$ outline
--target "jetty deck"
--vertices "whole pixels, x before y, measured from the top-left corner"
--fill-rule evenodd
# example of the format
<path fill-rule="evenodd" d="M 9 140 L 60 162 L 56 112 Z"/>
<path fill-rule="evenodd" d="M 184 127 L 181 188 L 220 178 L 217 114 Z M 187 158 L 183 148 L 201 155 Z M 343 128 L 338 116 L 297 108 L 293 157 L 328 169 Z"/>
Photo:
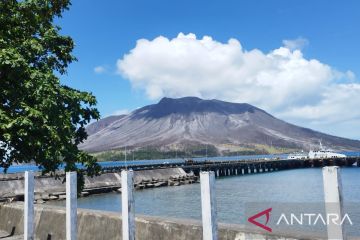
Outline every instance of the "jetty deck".
<path fill-rule="evenodd" d="M 239 160 L 221 161 L 213 161 L 209 160 L 201 161 L 188 161 L 180 163 L 170 163 L 147 165 L 136 165 L 126 166 L 136 171 L 154 169 L 169 168 L 180 167 L 186 172 L 192 172 L 198 177 L 201 171 L 214 171 L 216 176 L 217 177 L 246 174 L 266 172 L 300 168 L 312 168 L 330 166 L 338 166 L 342 167 L 347 166 L 353 166 L 354 164 L 358 167 L 360 167 L 360 157 L 347 157 L 345 158 L 328 158 L 308 159 L 310 158 L 302 159 L 293 159 L 291 160 L 278 158 L 264 159 Z M 115 167 L 105 167 L 102 171 L 106 173 L 109 172 L 119 172 L 127 167 L 123 166 L 117 166 Z"/>

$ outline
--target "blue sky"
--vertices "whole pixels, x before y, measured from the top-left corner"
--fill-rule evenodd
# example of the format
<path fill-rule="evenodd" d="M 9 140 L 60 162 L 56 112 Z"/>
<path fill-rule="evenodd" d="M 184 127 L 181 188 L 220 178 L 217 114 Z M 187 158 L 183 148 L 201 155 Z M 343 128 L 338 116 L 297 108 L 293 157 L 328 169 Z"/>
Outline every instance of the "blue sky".
<path fill-rule="evenodd" d="M 222 43 L 227 50 L 228 40 L 232 38 L 241 43 L 242 49 L 233 51 L 250 52 L 256 48 L 267 58 L 271 58 L 268 54 L 285 45 L 284 40 L 303 40 L 302 46 L 296 46 L 302 55 L 301 60 L 315 59 L 325 67 L 330 67 L 335 76 L 324 77 L 320 84 L 328 86 L 327 90 L 320 89 L 319 85 L 315 85 L 319 93 L 310 93 L 301 97 L 292 104 L 286 105 L 277 103 L 269 104 L 258 98 L 246 98 L 246 93 L 240 98 L 234 98 L 234 93 L 218 94 L 212 90 L 204 89 L 203 82 L 196 85 L 195 95 L 206 98 L 216 97 L 224 100 L 248 102 L 263 108 L 278 117 L 303 126 L 346 137 L 360 139 L 359 122 L 360 111 L 353 113 L 356 102 L 348 104 L 345 96 L 349 90 L 357 97 L 360 71 L 359 62 L 360 50 L 359 1 L 333 1 L 329 0 L 305 1 L 272 0 L 226 1 L 167 1 L 163 0 L 149 1 L 123 1 L 115 0 L 93 1 L 73 1 L 72 6 L 57 23 L 61 26 L 63 33 L 72 36 L 76 44 L 75 53 L 79 61 L 71 65 L 67 76 L 62 76 L 62 82 L 76 88 L 93 92 L 98 100 L 98 107 L 103 117 L 126 109 L 131 110 L 157 101 L 161 96 L 178 97 L 186 95 L 186 91 L 176 91 L 176 84 L 162 87 L 160 82 L 155 82 L 150 78 L 162 78 L 164 73 L 158 68 L 156 73 L 151 72 L 142 79 L 139 75 L 135 75 L 132 69 L 142 70 L 142 65 L 151 66 L 151 59 L 163 57 L 163 59 L 174 58 L 163 53 L 155 56 L 141 52 L 140 45 L 136 45 L 138 39 L 147 39 L 150 43 L 150 49 L 157 49 L 160 45 L 152 41 L 160 36 L 170 40 L 179 38 L 179 33 L 196 34 L 196 42 L 206 36 L 212 37 L 211 43 Z M 319 108 L 329 106 L 329 95 L 339 96 L 335 103 L 344 102 L 336 109 L 348 108 L 341 114 L 343 118 L 336 117 L 335 109 L 329 110 L 327 114 L 318 114 Z M 135 49 L 139 49 L 135 55 L 125 61 L 124 55 Z M 118 60 L 125 62 L 127 67 L 119 67 Z M 135 60 L 149 57 L 149 61 L 141 62 Z M 305 82 L 307 88 L 312 88 L 312 82 Z M 170 70 L 165 68 L 166 75 L 172 76 Z M 335 91 L 341 87 L 346 89 L 342 92 Z M 314 117 L 302 117 L 301 114 L 308 114 Z M 202 67 L 191 71 L 205 71 Z M 235 86 L 240 89 L 244 85 L 240 83 Z M 159 60 L 158 65 L 168 64 Z M 203 76 L 208 76 L 202 72 L 195 72 Z M 320 96 L 323 91 L 327 91 L 324 96 Z M 179 46 L 175 44 L 168 49 Z M 187 79 L 191 82 L 197 79 Z M 187 47 L 181 51 L 188 51 Z M 189 53 L 185 57 L 192 57 Z M 259 91 L 255 87 L 252 91 Z M 148 93 L 155 89 L 155 93 Z M 291 53 L 297 49 L 291 49 Z M 292 58 L 292 55 L 284 58 Z"/>

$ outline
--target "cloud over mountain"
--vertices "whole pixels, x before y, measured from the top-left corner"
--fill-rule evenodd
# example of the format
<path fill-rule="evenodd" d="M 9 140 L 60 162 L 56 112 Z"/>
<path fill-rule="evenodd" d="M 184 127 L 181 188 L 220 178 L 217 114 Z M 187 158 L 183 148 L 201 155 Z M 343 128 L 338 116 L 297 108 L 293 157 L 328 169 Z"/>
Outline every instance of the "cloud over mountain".
<path fill-rule="evenodd" d="M 333 122 L 352 121 L 360 116 L 360 108 L 354 108 L 360 101 L 360 84 L 354 80 L 356 76 L 350 71 L 339 71 L 332 67 L 315 59 L 306 59 L 299 48 L 299 44 L 303 46 L 308 43 L 306 39 L 286 40 L 285 45 L 266 53 L 257 49 L 245 50 L 237 39 L 231 39 L 225 43 L 218 42 L 207 35 L 200 39 L 193 34 L 186 34 L 180 33 L 176 38 L 170 39 L 160 36 L 152 40 L 140 39 L 132 50 L 117 62 L 118 71 L 129 80 L 134 88 L 142 89 L 150 99 L 158 99 L 164 96 L 173 97 L 181 97 L 190 95 L 208 99 L 218 99 L 235 102 L 245 102 L 250 103 L 294 121 L 320 122 L 324 120 Z M 338 114 L 340 109 L 343 114 Z"/>

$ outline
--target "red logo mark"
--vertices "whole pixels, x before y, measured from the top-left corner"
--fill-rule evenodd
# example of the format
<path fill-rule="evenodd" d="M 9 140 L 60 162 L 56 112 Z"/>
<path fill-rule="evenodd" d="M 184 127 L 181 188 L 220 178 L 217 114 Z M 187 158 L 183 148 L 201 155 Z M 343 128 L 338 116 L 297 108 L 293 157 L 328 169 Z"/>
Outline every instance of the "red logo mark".
<path fill-rule="evenodd" d="M 254 215 L 249 218 L 248 219 L 249 222 L 269 232 L 272 232 L 272 229 L 266 225 L 268 222 L 270 218 L 270 212 L 272 211 L 272 207 Z M 262 216 L 265 215 L 266 217 L 266 221 L 265 225 L 255 220 L 256 219 Z"/>

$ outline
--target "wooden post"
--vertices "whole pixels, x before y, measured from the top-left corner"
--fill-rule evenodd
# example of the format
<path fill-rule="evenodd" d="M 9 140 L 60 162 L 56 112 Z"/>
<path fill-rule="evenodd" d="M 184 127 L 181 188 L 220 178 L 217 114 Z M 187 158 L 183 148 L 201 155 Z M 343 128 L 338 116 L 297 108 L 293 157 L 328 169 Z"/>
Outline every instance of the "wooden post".
<path fill-rule="evenodd" d="M 324 188 L 325 206 L 327 215 L 332 214 L 337 215 L 341 221 L 343 217 L 342 193 L 341 176 L 339 167 L 335 166 L 330 167 L 323 167 L 323 180 Z M 345 239 L 345 234 L 343 225 L 339 224 L 335 224 L 330 220 L 327 226 L 328 239 Z"/>
<path fill-rule="evenodd" d="M 217 225 L 217 218 L 215 192 L 215 179 L 214 172 L 200 172 L 201 192 L 202 218 L 203 234 L 203 240 L 218 240 Z"/>
<path fill-rule="evenodd" d="M 77 173 L 75 172 L 67 172 L 66 175 L 66 239 L 69 240 L 76 240 L 77 238 Z"/>
<path fill-rule="evenodd" d="M 31 171 L 25 171 L 25 175 L 24 196 L 24 240 L 33 240 L 34 238 L 34 173 Z"/>
<path fill-rule="evenodd" d="M 122 240 L 134 240 L 135 238 L 135 212 L 134 210 L 135 206 L 134 195 L 133 197 L 134 188 L 133 171 L 131 170 L 122 170 L 121 173 L 121 177 L 122 199 Z"/>

